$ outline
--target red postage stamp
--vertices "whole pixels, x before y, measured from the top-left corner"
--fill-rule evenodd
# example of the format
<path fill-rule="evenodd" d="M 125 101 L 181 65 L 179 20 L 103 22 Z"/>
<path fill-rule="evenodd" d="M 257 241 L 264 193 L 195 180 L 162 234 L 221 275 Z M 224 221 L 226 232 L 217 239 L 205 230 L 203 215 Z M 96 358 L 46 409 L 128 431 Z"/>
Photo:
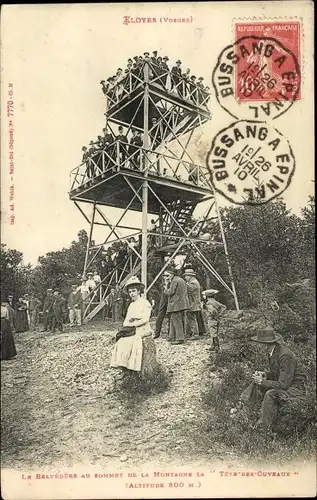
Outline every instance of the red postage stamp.
<path fill-rule="evenodd" d="M 240 23 L 235 24 L 236 54 L 240 56 L 235 69 L 235 96 L 238 101 L 264 101 L 269 102 L 276 101 L 282 94 L 284 98 L 295 100 L 300 99 L 300 80 L 299 76 L 300 54 L 300 21 L 277 22 L 262 22 Z"/>

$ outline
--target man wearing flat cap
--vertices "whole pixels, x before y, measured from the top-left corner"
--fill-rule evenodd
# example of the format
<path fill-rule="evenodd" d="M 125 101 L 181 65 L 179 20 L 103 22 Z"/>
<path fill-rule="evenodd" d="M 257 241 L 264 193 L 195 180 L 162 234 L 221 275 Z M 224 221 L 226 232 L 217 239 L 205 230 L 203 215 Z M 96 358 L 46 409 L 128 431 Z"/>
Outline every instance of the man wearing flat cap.
<path fill-rule="evenodd" d="M 252 375 L 253 380 L 249 386 L 243 392 L 240 397 L 241 405 L 245 405 L 248 408 L 252 408 L 255 404 L 257 395 L 263 398 L 260 418 L 257 422 L 256 429 L 267 431 L 270 430 L 276 419 L 280 405 L 291 399 L 301 396 L 306 391 L 306 374 L 303 368 L 298 362 L 294 353 L 286 346 L 281 344 L 282 337 L 272 328 L 268 328 L 259 329 L 256 336 L 252 337 L 252 341 L 256 342 L 266 349 L 269 359 L 269 365 L 270 371 L 266 372 L 261 372 L 257 371 Z"/>
<path fill-rule="evenodd" d="M 189 307 L 189 303 L 186 282 L 179 276 L 177 276 L 175 268 L 167 268 L 165 274 L 168 278 L 164 286 L 164 294 L 168 297 L 167 312 L 170 316 L 169 341 L 170 339 L 172 345 L 176 345 L 183 344 L 185 340 L 184 324 L 185 322 L 185 312 Z"/>

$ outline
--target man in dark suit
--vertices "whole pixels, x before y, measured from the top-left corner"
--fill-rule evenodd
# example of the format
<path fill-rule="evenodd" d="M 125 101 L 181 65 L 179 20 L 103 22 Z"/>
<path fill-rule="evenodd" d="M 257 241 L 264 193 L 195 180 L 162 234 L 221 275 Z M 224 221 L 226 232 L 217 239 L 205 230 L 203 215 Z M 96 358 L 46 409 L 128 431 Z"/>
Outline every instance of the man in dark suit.
<path fill-rule="evenodd" d="M 109 88 L 109 84 L 108 80 L 106 84 L 105 80 L 101 80 L 100 83 L 102 87 L 102 91 L 105 96 L 106 96 Z"/>
<path fill-rule="evenodd" d="M 164 74 L 160 80 L 162 84 L 162 85 L 166 86 L 167 80 L 167 74 L 169 71 L 169 67 L 167 63 L 167 61 L 170 59 L 166 56 L 164 56 L 161 63 L 162 73 L 163 74 Z"/>
<path fill-rule="evenodd" d="M 172 86 L 171 91 L 181 80 L 182 73 L 181 66 L 182 62 L 179 60 L 176 61 L 176 66 L 172 67 L 171 74 L 171 84 Z M 177 89 L 178 89 L 179 92 L 179 86 Z"/>
<path fill-rule="evenodd" d="M 186 283 L 182 278 L 176 275 L 176 270 L 171 268 L 166 270 L 167 281 L 164 287 L 164 293 L 168 298 L 167 311 L 170 315 L 170 320 L 169 339 L 172 345 L 176 345 L 183 344 L 185 339 L 184 324 L 184 316 L 185 312 L 189 307 L 189 303 Z"/>
<path fill-rule="evenodd" d="M 65 306 L 66 308 L 65 300 L 59 292 L 59 290 L 55 290 L 54 292 L 53 299 L 53 306 L 52 304 L 53 313 L 52 332 L 54 333 L 56 329 L 57 327 L 61 333 L 63 331 L 63 327 L 64 317 L 66 311 Z"/>
<path fill-rule="evenodd" d="M 127 136 L 123 134 L 123 127 L 119 125 L 118 130 L 118 134 L 116 138 L 119 142 L 119 147 L 120 163 L 123 167 L 125 162 L 128 155 L 128 141 Z"/>
<path fill-rule="evenodd" d="M 151 62 L 155 64 L 157 64 L 157 57 L 158 51 L 153 51 L 152 54 L 153 52 L 153 56 L 151 58 Z"/>
<path fill-rule="evenodd" d="M 193 341 L 194 340 L 199 339 L 199 333 L 197 317 L 197 312 L 201 310 L 201 288 L 199 283 L 196 278 L 196 274 L 193 269 L 187 268 L 184 273 L 185 283 L 186 281 L 189 304 L 189 308 L 186 314 L 187 318 L 187 333 Z"/>
<path fill-rule="evenodd" d="M 303 368 L 298 362 L 295 355 L 287 346 L 280 344 L 282 337 L 271 328 L 266 328 L 258 331 L 256 336 L 251 339 L 259 343 L 266 348 L 268 354 L 270 371 L 266 372 L 255 372 L 252 377 L 253 381 L 245 390 L 241 395 L 240 399 L 242 404 L 248 408 L 252 408 L 256 401 L 257 395 L 263 398 L 260 418 L 256 425 L 257 429 L 267 431 L 271 428 L 277 416 L 279 407 L 288 400 L 300 396 L 305 392 L 306 378 L 306 374 Z"/>
<path fill-rule="evenodd" d="M 194 75 L 193 74 L 190 78 L 189 82 L 190 96 L 191 100 L 193 100 L 196 104 L 197 100 L 197 93 L 196 76 Z"/>
<path fill-rule="evenodd" d="M 134 153 L 132 160 L 133 168 L 139 170 L 140 168 L 140 159 L 141 153 L 140 149 L 143 145 L 143 143 L 140 131 L 133 129 L 132 131 L 133 135 L 130 141 L 129 152 L 130 155 Z"/>

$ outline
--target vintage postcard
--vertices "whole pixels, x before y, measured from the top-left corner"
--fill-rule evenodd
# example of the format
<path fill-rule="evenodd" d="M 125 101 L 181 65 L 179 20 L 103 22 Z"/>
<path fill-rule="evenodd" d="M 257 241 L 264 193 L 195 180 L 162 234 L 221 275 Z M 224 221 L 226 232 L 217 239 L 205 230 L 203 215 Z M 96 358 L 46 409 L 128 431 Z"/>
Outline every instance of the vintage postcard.
<path fill-rule="evenodd" d="M 315 268 L 313 2 L 299 1 L 138 3 L 3 5 L 1 15 L 1 378 L 2 390 L 1 441 L 1 489 L 4 500 L 80 499 L 310 497 L 316 495 Z"/>

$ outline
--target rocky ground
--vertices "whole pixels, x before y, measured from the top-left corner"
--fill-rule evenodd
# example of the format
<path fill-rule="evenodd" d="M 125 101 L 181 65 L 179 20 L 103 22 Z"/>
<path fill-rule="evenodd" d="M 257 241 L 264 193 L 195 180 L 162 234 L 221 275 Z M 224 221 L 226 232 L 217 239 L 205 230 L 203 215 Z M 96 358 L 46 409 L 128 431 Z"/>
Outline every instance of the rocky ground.
<path fill-rule="evenodd" d="M 206 337 L 198 341 L 191 341 L 179 346 L 171 346 L 164 337 L 155 341 L 158 359 L 167 372 L 170 380 L 169 387 L 163 392 L 148 394 L 129 394 L 118 389 L 114 370 L 109 367 L 109 363 L 116 325 L 99 323 L 70 330 L 67 326 L 63 333 L 24 332 L 15 335 L 18 354 L 15 360 L 2 361 L 2 466 L 24 470 L 36 467 L 71 467 L 77 463 L 106 466 L 112 463 L 139 467 L 145 464 L 167 465 L 178 464 L 205 465 L 216 460 L 236 460 L 230 450 L 213 448 L 210 439 L 206 440 L 206 418 L 210 418 L 210 409 L 206 409 L 202 400 L 202 390 L 207 387 L 213 374 L 209 375 L 208 364 L 210 360 L 210 339 Z"/>

